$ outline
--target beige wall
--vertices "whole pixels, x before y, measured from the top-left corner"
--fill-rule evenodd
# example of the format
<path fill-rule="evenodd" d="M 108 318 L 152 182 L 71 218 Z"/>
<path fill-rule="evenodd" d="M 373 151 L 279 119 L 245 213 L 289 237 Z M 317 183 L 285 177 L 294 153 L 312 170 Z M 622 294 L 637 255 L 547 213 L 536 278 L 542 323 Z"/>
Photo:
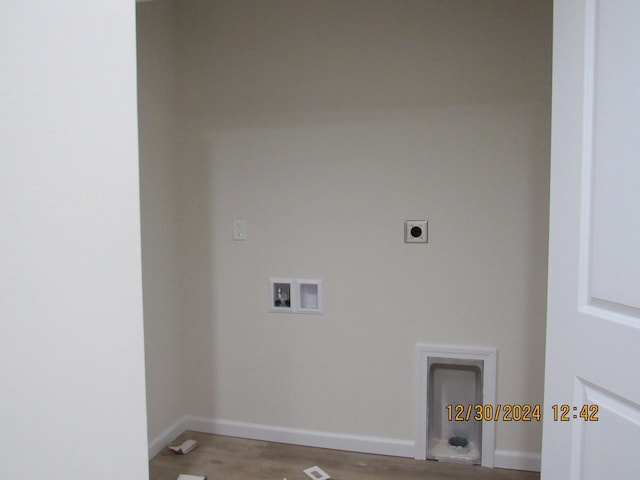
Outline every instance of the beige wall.
<path fill-rule="evenodd" d="M 548 191 L 551 17 L 550 1 L 327 2 L 220 2 L 192 0 L 178 3 L 179 141 L 181 242 L 184 305 L 181 314 L 188 349 L 189 413 L 209 418 L 331 432 L 412 440 L 414 435 L 413 353 L 416 342 L 493 346 L 498 348 L 498 403 L 542 403 Z M 271 275 L 324 279 L 325 309 L 323 316 L 269 314 L 268 280 Z M 539 453 L 541 424 L 501 423 L 497 425 L 497 449 Z M 428 246 L 403 244 L 403 220 L 425 217 L 431 222 Z M 246 218 L 248 240 L 238 243 L 231 239 L 232 218 Z"/>
<path fill-rule="evenodd" d="M 142 256 L 145 323 L 146 375 L 148 424 L 148 434 L 151 442 L 171 425 L 180 420 L 186 413 L 182 388 L 183 368 L 183 328 L 181 324 L 178 231 L 178 166 L 176 152 L 177 126 L 177 84 L 175 6 L 174 2 L 148 2 L 137 5 L 138 69 L 138 109 L 139 121 L 142 229 Z"/>

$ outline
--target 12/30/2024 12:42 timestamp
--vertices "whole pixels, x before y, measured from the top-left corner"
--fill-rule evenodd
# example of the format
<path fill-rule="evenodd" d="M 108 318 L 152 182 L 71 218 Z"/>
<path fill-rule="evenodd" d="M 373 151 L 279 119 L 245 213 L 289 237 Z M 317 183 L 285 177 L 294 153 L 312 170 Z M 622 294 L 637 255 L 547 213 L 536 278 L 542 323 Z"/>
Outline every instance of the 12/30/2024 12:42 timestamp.
<path fill-rule="evenodd" d="M 468 421 L 472 420 L 479 421 L 521 421 L 528 422 L 542 420 L 542 407 L 538 404 L 499 404 L 495 405 L 487 404 L 448 404 L 446 408 L 449 421 Z M 559 421 L 566 422 L 575 419 L 591 422 L 598 421 L 597 413 L 599 408 L 597 404 L 587 404 L 572 407 L 567 404 L 555 404 L 551 406 L 553 421 Z"/>

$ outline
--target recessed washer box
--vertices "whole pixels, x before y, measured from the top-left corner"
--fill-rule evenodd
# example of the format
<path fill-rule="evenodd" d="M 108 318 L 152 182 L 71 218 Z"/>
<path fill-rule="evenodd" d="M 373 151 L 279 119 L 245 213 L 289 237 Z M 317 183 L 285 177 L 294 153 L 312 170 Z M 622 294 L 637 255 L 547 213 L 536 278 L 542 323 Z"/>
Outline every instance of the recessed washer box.
<path fill-rule="evenodd" d="M 323 297 L 322 280 L 316 279 L 305 279 L 303 280 L 296 280 L 298 296 L 298 303 L 296 313 L 302 313 L 321 314 L 323 309 Z"/>
<path fill-rule="evenodd" d="M 270 278 L 270 312 L 295 313 L 296 300 L 295 295 L 296 285 L 294 279 L 284 278 Z"/>
<path fill-rule="evenodd" d="M 269 297 L 270 299 L 270 312 L 291 313 L 316 314 L 323 314 L 323 284 L 321 279 L 302 279 L 280 278 L 269 278 L 270 288 Z"/>
<path fill-rule="evenodd" d="M 405 227 L 404 231 L 405 235 L 405 243 L 428 243 L 428 220 L 405 220 Z"/>

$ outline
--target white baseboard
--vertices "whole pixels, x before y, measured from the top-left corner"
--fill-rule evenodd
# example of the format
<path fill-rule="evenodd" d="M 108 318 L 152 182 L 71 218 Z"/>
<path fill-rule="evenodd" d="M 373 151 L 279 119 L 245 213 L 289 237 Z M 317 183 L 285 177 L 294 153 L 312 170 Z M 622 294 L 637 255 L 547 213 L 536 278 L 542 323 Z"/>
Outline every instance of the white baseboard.
<path fill-rule="evenodd" d="M 169 443 L 186 430 L 229 436 L 322 448 L 385 455 L 414 458 L 415 450 L 414 441 L 368 436 L 354 435 L 274 426 L 208 418 L 188 415 L 177 421 L 150 442 L 149 447 L 149 455 L 150 459 L 162 451 Z M 540 472 L 541 458 L 540 454 L 503 450 L 496 450 L 494 459 L 496 468 L 500 468 Z"/>
<path fill-rule="evenodd" d="M 186 421 L 187 417 L 183 417 L 177 421 L 149 442 L 148 449 L 149 455 L 149 459 L 151 459 L 157 455 L 177 437 L 186 430 L 188 429 Z"/>
<path fill-rule="evenodd" d="M 199 417 L 186 416 L 188 429 L 202 432 L 261 440 L 323 448 L 413 458 L 414 454 L 414 441 L 367 436 L 354 435 L 289 428 Z"/>
<path fill-rule="evenodd" d="M 529 471 L 540 472 L 541 466 L 541 454 L 502 450 L 496 450 L 494 458 L 495 467 L 500 468 Z"/>

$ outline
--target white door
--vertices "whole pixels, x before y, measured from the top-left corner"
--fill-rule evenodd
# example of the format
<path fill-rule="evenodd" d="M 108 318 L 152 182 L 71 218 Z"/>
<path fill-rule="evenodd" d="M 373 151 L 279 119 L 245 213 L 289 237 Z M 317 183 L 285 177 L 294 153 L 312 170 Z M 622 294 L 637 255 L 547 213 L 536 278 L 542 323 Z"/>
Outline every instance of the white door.
<path fill-rule="evenodd" d="M 640 0 L 556 0 L 554 7 L 554 49 L 549 284 L 542 470 L 542 480 L 588 479 L 592 480 L 640 479 Z"/>

